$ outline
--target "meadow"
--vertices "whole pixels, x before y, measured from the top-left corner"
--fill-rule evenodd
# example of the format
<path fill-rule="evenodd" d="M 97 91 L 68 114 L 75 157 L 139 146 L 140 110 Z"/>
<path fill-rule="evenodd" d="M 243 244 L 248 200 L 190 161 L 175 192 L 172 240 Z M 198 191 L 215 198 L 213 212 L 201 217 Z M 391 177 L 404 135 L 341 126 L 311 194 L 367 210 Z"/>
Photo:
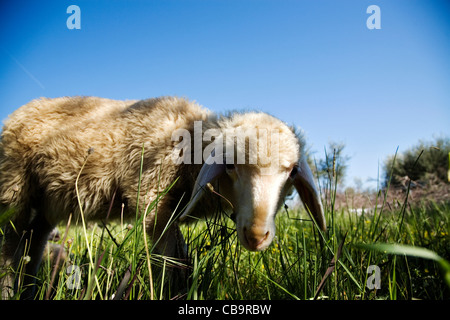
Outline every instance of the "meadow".
<path fill-rule="evenodd" d="M 82 220 L 59 226 L 60 240 L 49 243 L 37 278 L 38 288 L 36 299 L 76 300 L 83 299 L 186 299 L 190 300 L 217 299 L 296 299 L 363 300 L 450 299 L 449 232 L 450 207 L 448 203 L 431 201 L 409 204 L 407 194 L 391 203 L 380 193 L 367 208 L 356 212 L 349 207 L 336 208 L 336 188 L 330 187 L 323 200 L 328 226 L 327 233 L 322 233 L 302 207 L 283 207 L 276 217 L 277 235 L 271 246 L 263 252 L 248 252 L 240 245 L 231 219 L 218 213 L 215 218 L 183 226 L 182 231 L 189 248 L 189 263 L 157 255 L 147 238 L 140 215 L 132 222 L 103 223 L 86 225 Z M 156 208 L 159 198 L 149 204 L 149 211 Z M 170 284 L 171 280 L 181 285 L 177 287 Z M 58 254 L 62 247 L 65 254 Z M 56 262 L 60 268 L 52 268 Z M 21 263 L 28 262 L 25 256 Z"/>

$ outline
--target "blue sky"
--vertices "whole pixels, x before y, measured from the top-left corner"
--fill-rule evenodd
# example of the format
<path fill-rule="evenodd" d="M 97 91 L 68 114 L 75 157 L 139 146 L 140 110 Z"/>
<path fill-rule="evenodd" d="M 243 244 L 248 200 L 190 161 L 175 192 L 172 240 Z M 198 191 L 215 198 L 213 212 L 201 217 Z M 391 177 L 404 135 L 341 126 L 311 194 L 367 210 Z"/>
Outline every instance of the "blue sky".
<path fill-rule="evenodd" d="M 330 140 L 345 142 L 347 155 L 351 157 L 346 183 L 351 185 L 355 176 L 364 182 L 377 177 L 379 164 L 398 147 L 401 152 L 422 139 L 431 139 L 436 135 L 449 135 L 450 113 L 450 5 L 449 1 L 403 0 L 390 1 L 366 0 L 327 1 L 277 0 L 170 0 L 161 1 L 123 0 L 20 1 L 3 1 L 0 7 L 0 119 L 4 119 L 17 108 L 35 98 L 80 95 L 90 95 L 118 99 L 141 99 L 165 95 L 184 96 L 218 112 L 234 109 L 253 109 L 265 111 L 304 129 L 311 149 L 317 158 L 323 157 L 323 150 Z M 370 30 L 366 27 L 367 7 L 374 4 L 381 8 L 381 30 Z M 81 30 L 69 30 L 66 25 L 68 5 L 79 5 L 81 12 Z"/>

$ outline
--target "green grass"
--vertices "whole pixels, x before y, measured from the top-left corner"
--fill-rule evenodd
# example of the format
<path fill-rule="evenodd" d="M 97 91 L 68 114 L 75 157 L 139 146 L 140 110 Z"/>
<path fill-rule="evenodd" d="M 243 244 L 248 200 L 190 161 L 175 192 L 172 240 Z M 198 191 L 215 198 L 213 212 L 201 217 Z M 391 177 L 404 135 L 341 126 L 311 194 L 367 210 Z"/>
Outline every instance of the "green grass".
<path fill-rule="evenodd" d="M 233 222 L 224 216 L 210 221 L 200 221 L 188 226 L 183 226 L 182 231 L 189 244 L 191 261 L 191 275 L 187 292 L 181 296 L 172 291 L 167 279 L 171 269 L 181 266 L 175 261 L 152 253 L 152 243 L 146 243 L 142 220 L 137 219 L 133 225 L 109 224 L 107 229 L 101 225 L 91 225 L 84 233 L 81 227 L 71 227 L 65 242 L 61 241 L 68 254 L 54 281 L 50 299 L 109 299 L 113 297 L 129 299 L 167 299 L 172 298 L 197 299 L 312 299 L 346 232 L 347 233 L 340 258 L 317 297 L 321 299 L 448 299 L 450 295 L 444 272 L 439 260 L 417 254 L 400 250 L 398 245 L 407 245 L 411 248 L 426 248 L 426 252 L 438 256 L 444 261 L 449 259 L 449 228 L 450 206 L 432 203 L 428 206 L 405 207 L 394 211 L 385 211 L 357 216 L 344 209 L 335 212 L 326 204 L 326 216 L 329 223 L 328 233 L 323 234 L 317 229 L 303 210 L 281 210 L 276 219 L 277 235 L 272 245 L 265 252 L 248 252 L 238 242 Z M 49 258 L 45 258 L 38 276 L 39 289 L 37 299 L 44 299 L 50 286 L 52 270 Z M 370 265 L 378 265 L 380 272 L 380 289 L 370 289 L 365 285 L 371 274 L 366 272 Z M 79 287 L 71 290 L 68 282 L 78 280 Z M 371 247 L 373 243 L 382 244 L 394 244 L 398 246 Z M 61 226 L 61 234 L 65 233 L 65 226 Z"/>
<path fill-rule="evenodd" d="M 144 215 L 138 212 L 133 222 L 85 225 L 83 221 L 71 221 L 70 229 L 65 225 L 60 226 L 62 238 L 56 245 L 49 246 L 37 277 L 38 289 L 36 299 L 174 299 L 324 299 L 336 300 L 407 299 L 450 299 L 449 275 L 450 241 L 449 233 L 450 205 L 432 202 L 410 205 L 406 196 L 395 205 L 386 203 L 386 198 L 378 197 L 374 212 L 352 213 L 349 208 L 335 209 L 336 185 L 336 181 L 330 183 L 324 205 L 328 229 L 326 233 L 321 232 L 303 209 L 283 208 L 276 217 L 277 235 L 269 248 L 262 252 L 248 252 L 239 244 L 233 222 L 227 217 L 219 214 L 213 219 L 182 226 L 182 232 L 189 246 L 190 265 L 186 266 L 179 261 L 158 255 L 153 250 L 153 244 L 147 241 L 143 223 Z M 176 270 L 183 270 L 190 275 L 186 290 L 182 293 L 174 291 L 169 279 L 175 279 Z M 54 272 L 50 251 L 56 247 L 63 246 L 67 255 L 60 257 L 61 267 Z M 369 266 L 377 266 L 379 271 L 380 288 L 366 286 L 372 275 L 368 270 Z M 159 198 L 147 205 L 149 212 L 158 204 Z M 377 204 L 382 204 L 382 209 L 378 209 Z"/>

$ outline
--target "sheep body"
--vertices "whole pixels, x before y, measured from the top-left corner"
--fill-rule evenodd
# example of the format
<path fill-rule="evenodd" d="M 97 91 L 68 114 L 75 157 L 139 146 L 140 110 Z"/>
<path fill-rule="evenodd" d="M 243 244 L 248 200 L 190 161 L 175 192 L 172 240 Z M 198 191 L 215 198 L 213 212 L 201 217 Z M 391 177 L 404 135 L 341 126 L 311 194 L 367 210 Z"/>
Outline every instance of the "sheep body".
<path fill-rule="evenodd" d="M 177 178 L 182 166 L 161 165 L 172 151 L 171 132 L 179 128 L 188 128 L 196 120 L 205 121 L 210 113 L 196 104 L 178 98 L 164 98 L 139 101 L 118 101 L 88 97 L 44 99 L 35 100 L 15 111 L 4 124 L 0 146 L 0 204 L 3 210 L 13 207 L 16 212 L 13 220 L 15 229 L 6 226 L 0 263 L 4 268 L 17 265 L 23 252 L 24 234 L 33 232 L 30 253 L 32 260 L 27 266 L 27 272 L 32 274 L 36 272 L 47 235 L 56 224 L 68 218 L 71 213 L 76 217 L 80 212 L 79 199 L 87 220 L 105 219 L 112 197 L 116 193 L 115 201 L 110 218 L 118 217 L 125 202 L 124 216 L 135 215 L 141 157 L 141 153 L 144 147 L 144 168 L 141 180 L 141 211 L 146 202 L 144 198 L 151 201 Z M 160 220 L 155 229 L 156 236 L 160 235 L 174 208 L 169 200 L 179 195 L 178 191 L 161 199 L 159 204 Z M 169 241 L 168 248 L 161 248 L 161 252 L 175 252 L 177 244 Z M 85 160 L 85 165 L 78 182 L 79 198 L 76 193 L 75 182 Z M 149 215 L 147 223 L 153 225 L 153 215 Z M 10 280 L 3 287 L 12 285 Z M 194 166 L 192 174 L 196 175 Z"/>
<path fill-rule="evenodd" d="M 124 203 L 124 216 L 133 217 L 136 213 L 138 193 L 140 183 L 139 212 L 143 212 L 146 205 L 178 178 L 178 182 L 158 203 L 157 220 L 154 212 L 148 213 L 146 223 L 150 238 L 161 238 L 156 249 L 164 254 L 185 258 L 184 241 L 175 222 L 163 233 L 177 207 L 183 208 L 192 199 L 184 215 L 206 216 L 213 212 L 217 198 L 203 197 L 204 182 L 218 180 L 215 185 L 229 201 L 222 201 L 223 209 L 244 212 L 237 215 L 238 236 L 245 247 L 251 250 L 262 250 L 273 240 L 274 232 L 273 217 L 292 185 L 298 189 L 303 182 L 289 182 L 290 172 L 295 164 L 304 160 L 302 139 L 281 121 L 263 113 L 232 114 L 226 117 L 218 117 L 202 107 L 184 99 L 169 97 L 135 101 L 119 101 L 90 97 L 73 98 L 41 99 L 35 100 L 15 111 L 4 124 L 0 145 L 0 209 L 14 208 L 16 212 L 13 221 L 16 228 L 6 227 L 0 264 L 4 267 L 16 266 L 23 253 L 24 239 L 32 239 L 29 251 L 32 260 L 27 266 L 27 272 L 33 275 L 37 270 L 48 235 L 56 224 L 68 218 L 69 214 L 79 215 L 81 207 L 87 220 L 100 220 L 105 218 L 112 201 L 111 219 L 120 217 Z M 235 129 L 252 126 L 266 130 L 277 129 L 281 143 L 276 153 L 280 155 L 276 164 L 255 162 L 252 166 L 237 165 L 230 169 L 217 163 L 211 166 L 213 173 L 203 173 L 207 165 L 203 161 L 194 164 L 176 163 L 170 160 L 178 143 L 172 133 L 183 130 L 193 136 L 192 148 L 182 150 L 192 155 L 196 141 L 201 141 L 201 151 L 209 144 L 194 129 L 194 123 L 202 122 L 203 129 L 220 129 L 221 134 L 235 134 Z M 243 152 L 248 155 L 254 148 L 257 155 L 262 140 L 257 132 L 256 144 L 252 145 L 245 138 L 235 137 L 236 146 L 229 146 L 226 138 L 223 145 L 236 153 Z M 2 288 L 12 287 L 11 280 L 3 280 Z M 262 169 L 268 169 L 271 174 L 261 175 Z M 322 209 L 313 193 L 316 208 Z M 192 208 L 200 198 L 203 205 Z M 307 180 L 308 190 L 315 187 Z M 274 154 L 273 144 L 267 152 Z M 78 196 L 75 186 L 78 176 Z M 141 176 L 141 153 L 143 156 Z"/>
<path fill-rule="evenodd" d="M 143 190 L 150 190 L 150 199 L 157 191 L 153 188 L 159 180 L 160 191 L 173 182 L 176 169 L 159 175 L 159 168 L 156 164 L 166 159 L 172 150 L 170 139 L 171 132 L 196 120 L 207 120 L 208 112 L 200 107 L 181 99 L 170 98 L 145 100 L 137 103 L 133 101 L 126 102 L 87 97 L 74 98 L 42 99 L 34 101 L 17 110 L 4 125 L 1 146 L 2 156 L 0 162 L 0 199 L 1 203 L 20 207 L 26 205 L 31 195 L 38 193 L 45 195 L 43 212 L 50 223 L 55 224 L 66 218 L 69 213 L 80 213 L 75 190 L 75 181 L 89 150 L 94 150 L 89 156 L 78 183 L 79 194 L 84 213 L 88 219 L 102 217 L 116 188 L 124 199 L 131 201 L 136 198 L 142 148 L 144 147 L 144 165 L 146 165 L 142 179 Z M 162 170 L 172 168 L 165 166 Z M 128 203 L 130 208 L 134 204 Z"/>

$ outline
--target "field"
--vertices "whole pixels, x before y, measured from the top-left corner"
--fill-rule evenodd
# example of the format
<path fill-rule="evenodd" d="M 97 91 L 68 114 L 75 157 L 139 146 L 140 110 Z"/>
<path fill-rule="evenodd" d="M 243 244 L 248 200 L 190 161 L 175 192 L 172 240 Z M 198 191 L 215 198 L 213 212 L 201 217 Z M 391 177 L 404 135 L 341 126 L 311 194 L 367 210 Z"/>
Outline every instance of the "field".
<path fill-rule="evenodd" d="M 130 224 L 126 222 L 86 225 L 81 221 L 72 221 L 70 229 L 63 225 L 59 226 L 61 239 L 48 246 L 37 280 L 38 286 L 37 299 L 270 299 L 390 300 L 417 299 L 450 299 L 450 293 L 450 241 L 449 232 L 450 208 L 448 203 L 426 202 L 408 203 L 406 196 L 390 204 L 380 193 L 367 209 L 356 212 L 347 206 L 336 208 L 336 192 L 331 189 L 324 202 L 328 227 L 327 233 L 321 233 L 303 208 L 283 208 L 276 217 L 277 235 L 271 246 L 264 252 L 247 252 L 238 242 L 233 222 L 222 214 L 209 221 L 200 221 L 181 228 L 189 247 L 190 265 L 152 253 L 152 244 L 148 242 L 143 228 L 142 217 Z M 53 273 L 53 267 L 62 246 L 66 254 L 59 256 L 58 269 Z M 170 279 L 184 284 L 177 288 L 169 283 Z M 155 199 L 150 209 L 158 203 Z"/>

